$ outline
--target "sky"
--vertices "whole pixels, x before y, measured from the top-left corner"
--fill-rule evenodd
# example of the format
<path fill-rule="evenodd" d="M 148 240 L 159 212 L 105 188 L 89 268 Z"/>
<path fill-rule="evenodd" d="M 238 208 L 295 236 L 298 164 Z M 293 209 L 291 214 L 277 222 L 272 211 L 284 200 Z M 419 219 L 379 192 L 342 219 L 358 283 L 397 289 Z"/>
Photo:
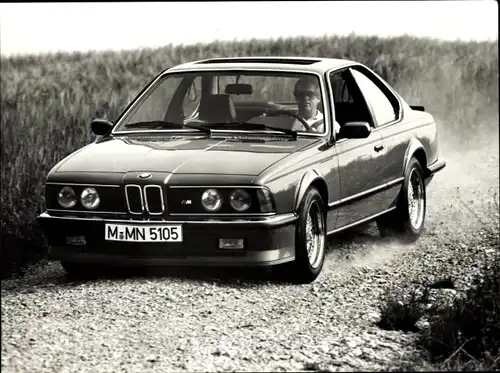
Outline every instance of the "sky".
<path fill-rule="evenodd" d="M 221 40 L 241 40 L 295 36 L 347 35 L 351 33 L 362 35 L 395 36 L 405 34 L 449 40 L 498 40 L 498 3 L 493 0 L 457 1 L 331 1 L 309 2 L 301 1 L 279 2 L 169 2 L 135 3 L 131 2 L 97 3 L 0 3 L 0 50 L 2 55 L 99 50 L 125 50 L 146 47 L 155 48 L 170 44 L 188 44 Z"/>

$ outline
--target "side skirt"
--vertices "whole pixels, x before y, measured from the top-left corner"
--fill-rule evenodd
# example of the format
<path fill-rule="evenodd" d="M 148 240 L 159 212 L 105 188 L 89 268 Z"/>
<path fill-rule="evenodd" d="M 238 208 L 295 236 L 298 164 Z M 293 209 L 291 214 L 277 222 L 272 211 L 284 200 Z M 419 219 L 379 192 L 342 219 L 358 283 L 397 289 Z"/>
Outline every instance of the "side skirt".
<path fill-rule="evenodd" d="M 365 218 L 349 224 L 338 228 L 327 232 L 327 236 L 333 234 L 338 233 L 345 230 L 356 226 L 370 221 L 373 220 L 378 217 L 392 211 L 396 209 L 396 206 L 395 206 L 376 214 L 369 216 Z"/>

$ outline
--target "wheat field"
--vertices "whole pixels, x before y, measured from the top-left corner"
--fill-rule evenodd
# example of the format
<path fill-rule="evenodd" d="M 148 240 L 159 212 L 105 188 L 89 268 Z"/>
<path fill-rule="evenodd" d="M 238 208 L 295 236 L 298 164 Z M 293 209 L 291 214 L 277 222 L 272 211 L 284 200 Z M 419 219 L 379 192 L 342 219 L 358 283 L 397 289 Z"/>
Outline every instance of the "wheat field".
<path fill-rule="evenodd" d="M 316 56 L 356 60 L 372 68 L 390 83 L 410 104 L 423 105 L 437 120 L 442 141 L 455 144 L 470 144 L 485 138 L 498 137 L 498 42 L 444 42 L 410 37 L 386 38 L 347 36 L 349 37 L 288 38 L 272 40 L 254 40 L 246 42 L 220 42 L 134 51 L 40 55 L 2 58 L 1 63 L 1 207 L 1 236 L 2 276 L 46 256 L 46 248 L 42 234 L 36 224 L 36 216 L 44 210 L 43 181 L 48 171 L 61 159 L 95 139 L 90 130 L 90 121 L 97 116 L 114 120 L 133 97 L 161 70 L 184 62 L 211 57 L 234 56 Z"/>

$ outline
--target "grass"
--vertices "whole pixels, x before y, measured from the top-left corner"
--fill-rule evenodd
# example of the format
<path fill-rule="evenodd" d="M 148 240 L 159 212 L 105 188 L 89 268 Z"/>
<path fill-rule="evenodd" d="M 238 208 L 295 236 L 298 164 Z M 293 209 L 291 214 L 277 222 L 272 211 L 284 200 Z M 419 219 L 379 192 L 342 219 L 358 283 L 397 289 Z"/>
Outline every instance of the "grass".
<path fill-rule="evenodd" d="M 452 277 L 445 277 L 430 284 L 397 291 L 388 290 L 380 306 L 381 314 L 379 326 L 385 329 L 418 332 L 417 346 L 421 352 L 420 356 L 399 369 L 409 370 L 424 367 L 428 370 L 449 371 L 496 371 L 500 370 L 500 241 L 498 226 L 498 204 L 496 195 L 487 221 L 474 213 L 481 222 L 487 233 L 478 240 L 474 239 L 474 244 L 480 244 L 495 252 L 492 258 L 475 257 L 475 261 L 482 264 L 481 269 L 470 288 L 461 296 L 454 296 L 449 304 L 437 303 L 430 298 L 430 289 L 454 289 L 454 283 Z M 417 322 L 422 319 L 427 319 L 427 326 L 418 326 Z"/>
<path fill-rule="evenodd" d="M 434 305 L 427 307 L 430 301 L 427 293 L 422 294 L 414 288 L 405 302 L 399 300 L 400 296 L 395 293 L 388 297 L 381 306 L 382 316 L 378 326 L 388 330 L 398 330 L 418 333 L 416 345 L 420 351 L 420 355 L 399 369 L 408 370 L 415 370 L 420 367 L 426 367 L 426 370 L 449 371 L 479 371 L 486 370 L 491 371 L 500 369 L 500 258 L 498 252 L 496 258 L 491 262 L 485 264 L 474 285 L 461 297 L 454 298 L 453 302 L 447 306 Z M 427 318 L 427 326 L 418 328 L 416 322 L 422 318 Z M 497 239 L 496 249 L 499 243 Z"/>
<path fill-rule="evenodd" d="M 352 59 L 370 66 L 398 90 L 410 104 L 421 104 L 434 115 L 439 124 L 440 136 L 463 142 L 474 141 L 475 135 L 498 130 L 498 54 L 497 43 L 488 42 L 478 43 L 441 42 L 404 36 L 396 38 L 360 37 L 352 35 L 347 37 L 291 38 L 272 40 L 254 40 L 246 42 L 221 42 L 119 52 L 61 54 L 1 58 L 1 81 L 2 93 L 0 102 L 1 118 L 1 233 L 2 277 L 46 256 L 46 246 L 35 219 L 44 209 L 43 181 L 48 171 L 63 158 L 94 139 L 90 131 L 90 121 L 97 116 L 114 120 L 133 97 L 161 70 L 180 63 L 209 57 L 226 56 L 292 55 L 317 56 Z"/>
<path fill-rule="evenodd" d="M 459 367 L 463 370 L 471 370 L 478 366 L 492 370 L 500 370 L 500 261 L 497 256 L 495 261 L 484 266 L 482 273 L 476 284 L 467 291 L 464 298 L 457 298 L 451 306 L 443 309 L 431 317 L 430 326 L 419 338 L 418 345 L 427 352 L 428 356 L 433 363 L 440 363 L 441 368 L 454 370 Z"/>
<path fill-rule="evenodd" d="M 418 332 L 417 322 L 428 313 L 425 305 L 429 304 L 429 289 L 424 287 L 423 291 L 418 291 L 421 289 L 407 289 L 399 291 L 392 289 L 386 290 L 383 300 L 379 308 L 380 310 L 381 318 L 377 324 L 380 328 L 388 330 L 399 330 L 405 332 Z"/>

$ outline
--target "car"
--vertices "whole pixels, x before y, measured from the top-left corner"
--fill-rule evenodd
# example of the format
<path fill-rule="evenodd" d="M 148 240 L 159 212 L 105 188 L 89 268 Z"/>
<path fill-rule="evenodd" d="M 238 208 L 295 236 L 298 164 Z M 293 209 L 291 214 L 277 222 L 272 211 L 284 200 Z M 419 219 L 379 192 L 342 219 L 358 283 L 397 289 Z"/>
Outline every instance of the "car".
<path fill-rule="evenodd" d="M 100 118 L 91 120 L 91 129 L 96 136 L 95 141 L 69 155 L 50 170 L 45 181 L 46 210 L 37 217 L 49 244 L 49 258 L 60 262 L 68 273 L 81 274 L 93 269 L 120 266 L 267 266 L 280 273 L 290 282 L 304 284 L 314 282 L 324 267 L 327 237 L 363 223 L 375 221 L 382 236 L 391 235 L 413 243 L 423 233 L 426 210 L 426 188 L 436 173 L 445 167 L 446 162 L 439 154 L 437 126 L 433 116 L 421 106 L 410 106 L 383 78 L 361 63 L 344 59 L 283 56 L 279 57 L 240 57 L 210 58 L 178 65 L 160 72 L 131 102 L 114 122 Z"/>

